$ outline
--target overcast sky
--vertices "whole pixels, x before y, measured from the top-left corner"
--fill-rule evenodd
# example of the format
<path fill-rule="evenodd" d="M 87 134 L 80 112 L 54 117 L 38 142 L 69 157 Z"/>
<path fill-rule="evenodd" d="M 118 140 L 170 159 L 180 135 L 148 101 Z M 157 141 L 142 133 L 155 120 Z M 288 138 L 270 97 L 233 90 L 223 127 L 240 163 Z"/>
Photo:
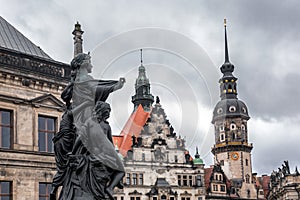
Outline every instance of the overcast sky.
<path fill-rule="evenodd" d="M 121 75 L 128 79 L 124 89 L 115 93 L 109 100 L 113 107 L 111 122 L 114 134 L 118 134 L 132 110 L 131 97 L 134 93 L 134 84 L 139 64 L 139 49 L 144 48 L 144 64 L 151 83 L 153 96 L 159 95 L 166 113 L 177 133 L 186 138 L 187 146 L 193 154 L 195 146 L 198 146 L 207 166 L 213 163 L 212 156 L 209 152 L 214 140 L 214 136 L 211 123 L 212 109 L 219 99 L 218 80 L 222 75 L 218 68 L 224 63 L 224 37 L 223 18 L 227 17 L 230 60 L 235 66 L 234 74 L 238 79 L 238 97 L 247 104 L 251 118 L 248 125 L 249 140 L 254 146 L 252 153 L 253 172 L 267 174 L 281 166 L 284 160 L 289 160 L 293 173 L 297 164 L 300 168 L 300 139 L 300 110 L 299 101 L 300 63 L 299 59 L 300 45 L 300 2 L 295 0 L 235 0 L 219 1 L 215 0 L 205 1 L 197 0 L 175 1 L 147 0 L 75 1 L 60 0 L 36 1 L 0 0 L 0 15 L 54 59 L 68 64 L 73 57 L 73 39 L 72 32 L 75 22 L 79 21 L 84 31 L 84 52 L 91 51 L 93 58 L 94 70 L 93 75 L 97 78 L 118 79 Z"/>

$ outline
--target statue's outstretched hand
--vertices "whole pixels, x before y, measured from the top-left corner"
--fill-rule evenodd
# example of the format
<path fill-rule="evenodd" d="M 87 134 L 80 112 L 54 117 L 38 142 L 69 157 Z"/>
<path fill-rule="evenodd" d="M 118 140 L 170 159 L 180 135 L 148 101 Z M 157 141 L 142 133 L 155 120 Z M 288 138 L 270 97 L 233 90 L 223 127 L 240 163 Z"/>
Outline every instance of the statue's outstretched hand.
<path fill-rule="evenodd" d="M 120 77 L 122 78 L 119 78 L 119 80 L 117 84 L 115 85 L 114 90 L 116 90 L 121 89 L 126 81 L 124 77 Z"/>

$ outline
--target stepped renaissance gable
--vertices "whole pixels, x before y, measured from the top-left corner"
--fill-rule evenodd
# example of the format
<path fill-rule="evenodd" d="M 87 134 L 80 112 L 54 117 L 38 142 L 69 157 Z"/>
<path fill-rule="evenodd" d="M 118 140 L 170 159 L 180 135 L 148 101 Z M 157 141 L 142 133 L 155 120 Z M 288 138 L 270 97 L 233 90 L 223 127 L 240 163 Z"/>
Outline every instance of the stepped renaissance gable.
<path fill-rule="evenodd" d="M 117 149 L 124 160 L 126 174 L 124 178 L 124 189 L 115 189 L 115 198 L 119 200 L 156 200 L 160 199 L 164 200 L 174 200 L 178 199 L 185 200 L 190 200 L 195 199 L 200 200 L 205 199 L 204 168 L 204 164 L 197 150 L 194 161 L 185 146 L 185 141 L 175 133 L 174 129 L 169 121 L 160 101 L 159 97 L 156 97 L 156 103 L 152 105 L 154 97 L 150 92 L 150 82 L 146 75 L 146 68 L 141 64 L 135 87 L 136 94 L 132 97 L 134 106 L 133 112 L 124 127 L 120 135 L 113 138 Z"/>

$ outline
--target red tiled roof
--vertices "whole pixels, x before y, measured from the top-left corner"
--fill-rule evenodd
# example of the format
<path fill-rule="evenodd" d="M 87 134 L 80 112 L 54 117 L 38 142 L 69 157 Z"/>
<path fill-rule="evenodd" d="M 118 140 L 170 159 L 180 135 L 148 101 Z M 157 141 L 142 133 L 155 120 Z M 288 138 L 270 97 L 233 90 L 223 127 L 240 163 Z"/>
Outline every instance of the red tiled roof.
<path fill-rule="evenodd" d="M 132 135 L 134 135 L 138 137 L 146 122 L 149 117 L 150 113 L 144 111 L 143 106 L 139 105 L 135 112 L 133 112 L 127 121 L 124 127 L 119 136 L 113 136 L 114 144 L 116 145 L 117 143 L 120 153 L 124 156 L 126 156 L 127 152 L 127 151 L 131 149 L 132 141 Z"/>
<path fill-rule="evenodd" d="M 262 179 L 262 185 L 264 193 L 264 196 L 266 199 L 269 192 L 269 186 L 270 180 L 270 176 L 263 176 Z"/>
<path fill-rule="evenodd" d="M 210 166 L 210 168 L 205 168 L 205 186 L 206 190 L 209 188 L 210 184 L 210 179 L 213 171 L 213 167 L 215 166 Z"/>

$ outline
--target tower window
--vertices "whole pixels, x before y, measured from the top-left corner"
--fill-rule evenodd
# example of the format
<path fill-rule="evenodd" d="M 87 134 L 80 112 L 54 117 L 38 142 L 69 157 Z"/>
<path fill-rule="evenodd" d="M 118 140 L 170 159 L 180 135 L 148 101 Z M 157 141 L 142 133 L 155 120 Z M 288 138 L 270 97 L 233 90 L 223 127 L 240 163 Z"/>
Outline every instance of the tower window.
<path fill-rule="evenodd" d="M 242 107 L 242 110 L 245 114 L 247 111 L 245 107 Z"/>
<path fill-rule="evenodd" d="M 248 166 L 249 162 L 248 164 L 248 159 L 245 160 L 245 165 Z"/>
<path fill-rule="evenodd" d="M 221 132 L 225 130 L 224 127 L 224 125 L 220 125 L 219 129 Z"/>
<path fill-rule="evenodd" d="M 231 130 L 235 130 L 236 128 L 236 124 L 232 123 L 231 122 L 230 129 Z"/>
<path fill-rule="evenodd" d="M 221 134 L 220 135 L 220 142 L 226 141 L 225 140 L 225 134 L 223 133 Z"/>
<path fill-rule="evenodd" d="M 250 176 L 247 174 L 245 178 L 246 179 L 246 183 L 250 183 Z"/>
<path fill-rule="evenodd" d="M 244 131 L 245 131 L 245 125 L 243 123 L 241 126 L 241 130 Z"/>
<path fill-rule="evenodd" d="M 222 108 L 218 108 L 217 110 L 217 114 L 222 114 L 223 113 L 223 109 Z"/>
<path fill-rule="evenodd" d="M 236 111 L 236 107 L 234 106 L 230 106 L 229 108 L 229 112 L 235 112 Z"/>

